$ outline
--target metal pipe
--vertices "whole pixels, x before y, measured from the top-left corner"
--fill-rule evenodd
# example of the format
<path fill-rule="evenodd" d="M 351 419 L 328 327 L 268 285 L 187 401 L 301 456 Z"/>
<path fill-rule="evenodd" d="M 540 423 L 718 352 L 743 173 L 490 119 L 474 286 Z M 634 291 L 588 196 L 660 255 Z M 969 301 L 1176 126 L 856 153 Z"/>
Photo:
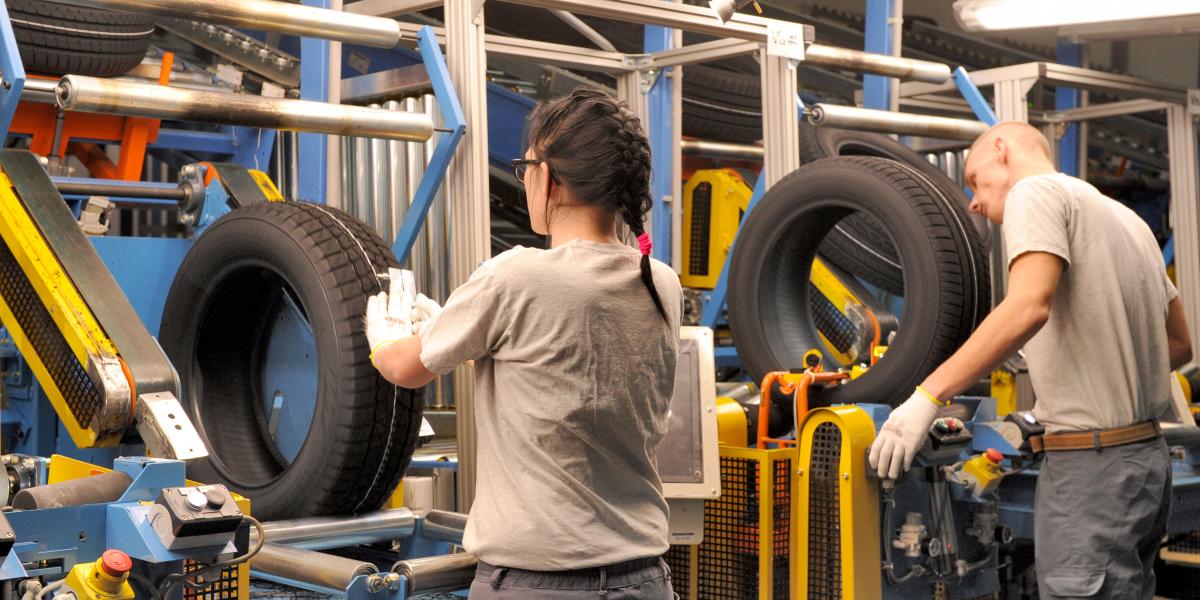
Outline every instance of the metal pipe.
<path fill-rule="evenodd" d="M 577 32 L 582 35 L 601 49 L 610 52 L 619 52 L 615 46 L 601 34 L 581 19 L 568 11 L 559 9 L 549 10 Z"/>
<path fill-rule="evenodd" d="M 250 560 L 251 569 L 260 573 L 293 580 L 334 591 L 345 591 L 356 576 L 376 574 L 378 570 L 373 564 L 332 555 L 268 543 Z"/>
<path fill-rule="evenodd" d="M 406 158 L 408 144 L 398 141 L 392 140 L 387 142 L 387 162 L 385 175 L 388 180 L 388 194 L 386 199 L 389 216 L 387 223 L 388 228 L 384 240 L 389 246 L 393 244 L 396 233 L 399 229 L 407 212 L 408 200 L 405 196 L 404 165 Z M 399 101 L 391 100 L 386 102 L 384 106 L 387 110 L 396 111 L 404 110 L 403 106 Z"/>
<path fill-rule="evenodd" d="M 391 220 L 389 184 L 390 180 L 388 168 L 389 162 L 388 156 L 389 144 L 387 140 L 373 139 L 369 141 L 371 148 L 371 171 L 370 175 L 372 191 L 371 195 L 373 220 L 369 222 L 384 240 L 391 240 Z M 378 104 L 371 104 L 370 108 L 377 110 L 385 110 Z"/>
<path fill-rule="evenodd" d="M 69 75 L 61 79 L 56 89 L 58 107 L 68 110 L 207 122 L 285 130 L 423 141 L 432 136 L 432 121 L 427 115 L 393 112 L 360 107 L 290 99 L 276 99 L 244 94 L 210 92 L 180 89 L 175 87 L 112 81 L 99 78 Z"/>
<path fill-rule="evenodd" d="M 449 542 L 455 544 L 461 544 L 467 521 L 467 514 L 441 510 L 432 510 L 426 516 L 422 525 L 422 537 L 432 540 Z"/>
<path fill-rule="evenodd" d="M 414 514 L 408 508 L 396 508 L 350 517 L 315 517 L 267 522 L 262 525 L 267 541 L 272 544 L 280 544 L 308 550 L 321 550 L 394 540 L 411 536 L 415 526 Z M 252 532 L 252 537 L 256 537 L 256 533 Z"/>
<path fill-rule="evenodd" d="M 681 140 L 681 150 L 683 154 L 707 156 L 707 157 L 737 160 L 745 160 L 758 161 L 762 160 L 764 153 L 763 147 L 754 145 L 717 142 L 702 140 Z"/>
<path fill-rule="evenodd" d="M 393 566 L 391 571 L 406 578 L 408 583 L 407 592 L 411 594 L 419 592 L 450 591 L 469 587 L 475 575 L 478 559 L 466 552 L 446 555 L 398 561 Z"/>
<path fill-rule="evenodd" d="M 908 80 L 943 83 L 951 77 L 951 69 L 945 64 L 866 52 L 819 44 L 811 44 L 805 51 L 804 61 L 816 65 L 835 67 L 866 73 L 895 77 Z"/>
<path fill-rule="evenodd" d="M 307 37 L 314 37 L 363 45 L 392 48 L 399 43 L 401 36 L 397 20 L 268 0 L 63 0 L 68 4 L 203 21 L 260 31 L 275 32 Z"/>
<path fill-rule="evenodd" d="M 188 201 L 193 194 L 190 186 L 165 185 L 161 186 L 132 186 L 111 184 L 55 181 L 54 186 L 61 195 L 96 196 L 104 196 L 134 198 L 149 198 L 173 200 L 183 203 Z"/>
<path fill-rule="evenodd" d="M 54 80 L 34 79 L 26 79 L 25 83 L 22 90 L 21 100 L 28 100 L 33 102 L 54 104 L 56 100 L 55 92 L 58 82 Z"/>
<path fill-rule="evenodd" d="M 112 502 L 118 500 L 132 483 L 132 477 L 121 471 L 113 471 L 106 473 L 45 485 L 26 488 L 18 491 L 12 501 L 12 507 L 17 510 L 29 510 L 55 508 Z"/>
<path fill-rule="evenodd" d="M 355 196 L 353 200 L 356 212 L 354 214 L 360 219 L 369 224 L 373 222 L 373 213 L 374 203 L 372 195 L 374 190 L 371 179 L 372 151 L 370 138 L 354 138 L 354 162 L 350 164 L 354 174 L 354 186 Z"/>
<path fill-rule="evenodd" d="M 892 133 L 965 140 L 973 140 L 987 130 L 987 126 L 979 121 L 899 113 L 887 111 L 835 105 L 822 105 L 809 106 L 807 119 L 810 124 L 820 127 L 825 126 L 886 133 Z"/>

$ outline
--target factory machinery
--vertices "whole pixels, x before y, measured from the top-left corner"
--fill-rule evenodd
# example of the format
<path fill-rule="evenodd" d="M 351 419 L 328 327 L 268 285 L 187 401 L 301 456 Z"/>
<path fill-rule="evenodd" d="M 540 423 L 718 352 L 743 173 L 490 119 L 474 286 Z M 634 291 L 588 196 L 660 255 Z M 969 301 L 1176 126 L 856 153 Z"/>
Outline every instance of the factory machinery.
<path fill-rule="evenodd" d="M 463 170 L 448 182 L 455 209 L 470 217 L 483 144 L 455 151 L 468 125 L 485 128 L 481 90 L 451 86 L 449 72 L 481 75 L 471 51 L 442 60 L 438 35 L 452 48 L 483 51 L 482 27 L 463 30 L 464 4 L 446 6 L 447 31 L 371 16 L 272 2 L 77 0 L 81 4 L 152 12 L 181 32 L 180 18 L 385 48 L 415 39 L 440 116 L 276 97 L 170 85 L 170 55 L 162 56 L 159 84 L 68 75 L 55 79 L 25 78 L 7 18 L 0 18 L 0 116 L 8 134 L 32 134 L 32 150 L 0 150 L 0 348 L 10 413 L 49 403 L 57 417 L 4 424 L 6 502 L 13 510 L 0 514 L 0 590 L 26 598 L 246 598 L 253 578 L 351 598 L 403 598 L 468 587 L 476 561 L 460 551 L 465 515 L 404 505 L 399 479 L 418 443 L 423 397 L 385 384 L 367 363 L 361 321 L 366 296 L 386 288 L 388 270 L 406 261 L 453 155 Z M 521 2 L 732 37 L 633 57 L 490 36 L 487 51 L 618 74 L 621 95 L 645 115 L 648 75 L 680 65 L 757 52 L 763 65 L 764 169 L 750 186 L 734 171 L 699 171 L 685 187 L 683 224 L 684 284 L 701 291 L 699 327 L 684 329 L 671 424 L 658 464 L 672 509 L 670 562 L 676 590 L 683 598 L 1021 598 L 1030 595 L 1035 459 L 1026 440 L 1037 433 L 1017 398 L 964 398 L 940 415 L 913 470 L 900 482 L 876 481 L 865 466 L 868 449 L 896 394 L 907 394 L 931 342 L 912 333 L 943 317 L 940 299 L 901 294 L 919 288 L 914 269 L 860 278 L 853 259 L 879 251 L 848 248 L 857 233 L 891 228 L 906 218 L 838 223 L 852 211 L 822 209 L 821 198 L 852 178 L 877 183 L 875 200 L 935 215 L 958 252 L 938 267 L 956 271 L 957 336 L 968 334 L 1004 283 L 988 278 L 986 243 L 952 190 L 903 155 L 840 157 L 837 147 L 797 170 L 799 123 L 970 140 L 995 116 L 965 70 L 812 44 L 812 29 L 738 14 L 723 25 L 700 7 L 638 0 Z M 326 205 L 286 200 L 267 174 L 230 161 L 183 164 L 174 184 L 66 177 L 61 163 L 68 136 L 86 140 L 75 115 L 114 125 L 124 155 L 114 172 L 137 175 L 124 153 L 153 138 L 159 119 L 434 144 L 404 218 L 368 225 Z M 974 118 L 945 118 L 830 106 L 796 107 L 795 60 L 916 80 L 901 91 L 911 102 Z M 1126 102 L 1115 109 L 1184 111 L 1182 94 L 1130 80 L 1039 66 L 974 74 L 997 89 L 997 110 L 1014 119 L 1032 80 L 1055 73 L 1073 85 L 1155 92 L 1153 104 Z M 1200 512 L 1200 464 L 1194 427 L 1167 431 L 1176 456 L 1169 561 L 1197 562 L 1179 536 L 1190 536 Z M 180 239 L 103 236 L 112 205 L 171 207 L 186 235 Z M 213 47 L 253 44 L 230 29 L 197 27 L 188 35 Z M 718 367 L 736 362 L 762 384 L 713 384 Z M 1177 122 L 1171 147 L 1194 166 L 1194 134 Z M 894 248 L 899 262 L 911 266 L 928 258 L 912 243 Z M 287 58 L 265 53 L 257 73 L 286 70 Z M 778 308 L 814 315 L 796 332 Z M 831 230 L 843 236 L 841 253 L 816 247 Z M 1112 113 L 1051 114 L 1047 125 Z M 859 198 L 858 213 L 888 216 L 882 205 Z M 369 221 L 385 214 L 377 202 L 355 210 Z M 1194 168 L 1189 173 L 1180 195 L 1195 204 Z M 468 444 L 469 413 L 459 415 L 460 443 Z M 787 47 L 767 49 L 768 32 L 781 33 Z M 57 430 L 62 453 L 13 451 L 53 446 Z M 762 234 L 763 222 L 785 228 L 781 234 Z M 459 409 L 469 411 L 469 393 L 459 389 Z M 1196 232 L 1177 232 L 1185 249 Z M 470 455 L 457 462 L 469 478 Z"/>

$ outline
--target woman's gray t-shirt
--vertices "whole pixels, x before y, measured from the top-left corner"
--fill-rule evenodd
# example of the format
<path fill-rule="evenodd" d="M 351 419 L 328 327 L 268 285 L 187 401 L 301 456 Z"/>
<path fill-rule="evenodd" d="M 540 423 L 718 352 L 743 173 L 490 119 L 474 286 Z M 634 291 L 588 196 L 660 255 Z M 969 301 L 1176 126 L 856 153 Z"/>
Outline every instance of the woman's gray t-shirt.
<path fill-rule="evenodd" d="M 421 360 L 430 371 L 441 374 L 468 360 L 475 360 L 477 451 L 476 491 L 463 543 L 477 558 L 493 565 L 542 571 L 585 568 L 663 554 L 667 549 L 667 507 L 655 465 L 657 448 L 665 433 L 674 382 L 682 300 L 678 277 L 667 265 L 651 260 L 655 284 L 669 319 L 662 319 L 640 277 L 640 254 L 628 246 L 577 240 L 550 250 L 516 247 L 486 262 L 447 301 L 443 311 L 421 333 Z"/>

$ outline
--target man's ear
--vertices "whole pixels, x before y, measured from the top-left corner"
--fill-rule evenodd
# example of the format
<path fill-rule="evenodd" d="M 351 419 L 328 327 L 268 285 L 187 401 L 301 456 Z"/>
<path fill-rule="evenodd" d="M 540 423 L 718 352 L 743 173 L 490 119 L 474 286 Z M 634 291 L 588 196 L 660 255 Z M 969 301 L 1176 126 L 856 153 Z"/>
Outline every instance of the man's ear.
<path fill-rule="evenodd" d="M 994 141 L 994 151 L 999 162 L 1003 164 L 1007 165 L 1007 145 L 1003 137 L 997 136 Z"/>

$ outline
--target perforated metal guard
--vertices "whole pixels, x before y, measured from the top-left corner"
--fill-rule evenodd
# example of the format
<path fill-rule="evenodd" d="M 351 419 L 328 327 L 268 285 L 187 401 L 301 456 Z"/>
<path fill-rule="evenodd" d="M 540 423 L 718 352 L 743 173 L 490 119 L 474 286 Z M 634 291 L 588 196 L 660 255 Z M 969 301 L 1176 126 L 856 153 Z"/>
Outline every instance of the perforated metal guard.
<path fill-rule="evenodd" d="M 773 519 L 774 529 L 772 535 L 772 566 L 773 570 L 772 585 L 773 598 L 788 598 L 790 587 L 790 537 L 792 486 L 792 459 L 775 459 L 773 466 Z"/>
<path fill-rule="evenodd" d="M 712 192 L 712 185 L 706 182 L 702 182 L 694 189 L 691 207 L 691 218 L 689 258 L 689 273 L 694 276 L 707 276 L 709 263 Z"/>
<path fill-rule="evenodd" d="M 722 489 L 721 498 L 706 501 L 704 541 L 699 550 L 698 598 L 757 598 L 759 585 L 759 540 L 758 461 L 722 456 L 720 460 Z"/>
<path fill-rule="evenodd" d="M 78 360 L 6 243 L 0 239 L 0 295 L 8 306 L 52 380 L 61 393 L 68 409 L 82 427 L 87 428 L 101 407 L 101 396 L 82 364 Z"/>
<path fill-rule="evenodd" d="M 218 578 L 214 581 L 209 582 L 209 585 L 199 589 L 193 589 L 187 586 L 183 586 L 183 600 L 237 600 L 239 596 L 239 583 L 238 579 L 239 569 L 244 566 L 233 566 L 222 569 Z M 184 561 L 184 575 L 191 573 L 201 567 L 194 561 L 189 559 Z"/>
<path fill-rule="evenodd" d="M 1174 552 L 1192 554 L 1200 554 L 1200 530 L 1189 534 L 1181 538 L 1168 546 L 1169 550 Z"/>
<path fill-rule="evenodd" d="M 672 545 L 664 555 L 664 559 L 671 571 L 672 586 L 675 593 L 679 596 L 680 600 L 691 600 L 690 577 L 692 569 L 691 552 L 691 545 Z"/>
<path fill-rule="evenodd" d="M 810 480 L 808 506 L 808 581 L 807 598 L 811 600 L 832 600 L 842 598 L 841 570 L 840 509 L 840 499 L 838 473 L 841 449 L 841 430 L 833 423 L 827 422 L 819 425 L 813 435 L 808 470 Z"/>
<path fill-rule="evenodd" d="M 853 346 L 858 331 L 854 323 L 836 308 L 834 304 L 810 281 L 808 289 L 809 303 L 814 325 L 819 332 L 826 337 L 838 352 L 845 353 Z"/>

